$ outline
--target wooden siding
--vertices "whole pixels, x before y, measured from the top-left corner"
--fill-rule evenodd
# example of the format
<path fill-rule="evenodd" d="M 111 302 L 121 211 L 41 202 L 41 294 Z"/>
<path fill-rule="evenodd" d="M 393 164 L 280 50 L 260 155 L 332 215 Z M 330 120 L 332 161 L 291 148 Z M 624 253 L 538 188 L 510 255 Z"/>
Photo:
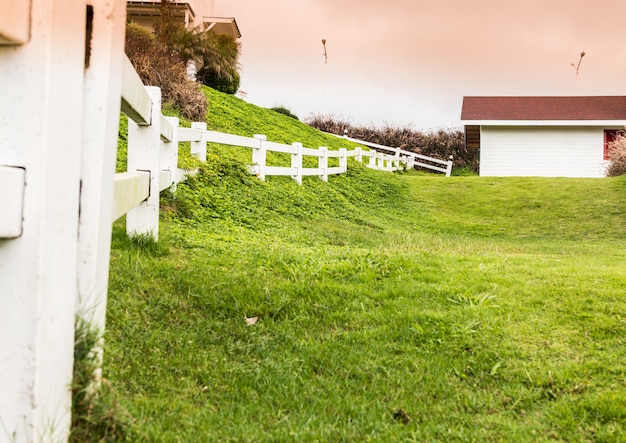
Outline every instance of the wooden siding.
<path fill-rule="evenodd" d="M 532 176 L 555 177 L 603 177 L 606 165 L 603 156 L 604 127 L 513 127 L 481 126 L 480 176 Z"/>
<path fill-rule="evenodd" d="M 480 149 L 480 125 L 465 125 L 465 145 L 467 149 Z"/>

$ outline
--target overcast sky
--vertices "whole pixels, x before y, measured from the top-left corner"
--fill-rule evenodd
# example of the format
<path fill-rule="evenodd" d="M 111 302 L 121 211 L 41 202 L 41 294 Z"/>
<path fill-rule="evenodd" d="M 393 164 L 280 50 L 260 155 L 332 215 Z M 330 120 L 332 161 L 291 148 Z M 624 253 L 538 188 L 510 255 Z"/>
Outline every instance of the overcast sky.
<path fill-rule="evenodd" d="M 580 95 L 626 95 L 626 0 L 267 0 L 215 0 L 215 15 L 235 17 L 242 34 L 241 89 L 247 93 L 246 101 L 265 107 L 285 106 L 302 119 L 312 114 L 332 114 L 358 124 L 381 126 L 388 124 L 423 129 L 460 127 L 460 111 L 463 95 L 577 95 L 576 69 L 570 63 L 578 64 L 581 51 L 586 52 L 579 69 L 578 90 Z M 325 63 L 322 39 L 326 39 L 327 59 Z"/>

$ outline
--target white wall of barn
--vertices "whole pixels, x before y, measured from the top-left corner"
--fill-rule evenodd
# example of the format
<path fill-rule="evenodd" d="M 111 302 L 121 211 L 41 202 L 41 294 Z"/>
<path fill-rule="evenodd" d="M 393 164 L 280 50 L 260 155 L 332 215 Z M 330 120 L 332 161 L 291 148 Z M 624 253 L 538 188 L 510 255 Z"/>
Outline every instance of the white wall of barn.
<path fill-rule="evenodd" d="M 480 176 L 530 176 L 553 177 L 604 177 L 607 163 L 603 158 L 604 140 L 604 129 L 620 129 L 620 127 L 576 126 L 533 126 L 529 127 L 511 126 L 481 126 L 480 169 Z"/>

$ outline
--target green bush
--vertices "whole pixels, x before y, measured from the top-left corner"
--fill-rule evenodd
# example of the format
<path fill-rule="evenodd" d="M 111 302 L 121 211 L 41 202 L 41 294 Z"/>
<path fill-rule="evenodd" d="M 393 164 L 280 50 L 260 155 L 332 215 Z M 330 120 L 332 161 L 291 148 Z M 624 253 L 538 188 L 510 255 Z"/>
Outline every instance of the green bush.
<path fill-rule="evenodd" d="M 614 142 L 609 144 L 609 156 L 610 164 L 607 169 L 607 176 L 618 176 L 626 174 L 626 132 L 619 132 Z"/>
<path fill-rule="evenodd" d="M 233 71 L 227 76 L 219 76 L 215 70 L 202 69 L 198 73 L 198 80 L 203 84 L 223 93 L 233 95 L 238 91 L 240 83 L 240 77 L 237 71 Z"/>
<path fill-rule="evenodd" d="M 271 108 L 272 110 L 276 112 L 287 116 L 293 118 L 297 120 L 299 120 L 299 118 L 288 109 L 282 106 L 278 106 L 278 107 Z"/>

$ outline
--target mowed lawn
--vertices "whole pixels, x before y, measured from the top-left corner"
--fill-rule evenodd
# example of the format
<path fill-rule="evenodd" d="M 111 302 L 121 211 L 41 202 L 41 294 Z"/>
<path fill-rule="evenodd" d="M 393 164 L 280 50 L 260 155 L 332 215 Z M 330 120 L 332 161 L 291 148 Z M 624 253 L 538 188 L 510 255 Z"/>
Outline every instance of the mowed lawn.
<path fill-rule="evenodd" d="M 180 185 L 176 198 L 165 197 L 159 243 L 127 240 L 119 223 L 114 228 L 104 374 L 133 418 L 131 441 L 195 442 L 216 441 L 346 441 L 626 441 L 626 180 L 452 177 L 386 174 L 362 168 L 351 161 L 347 176 L 331 177 L 329 184 L 310 178 L 300 187 L 288 179 L 270 178 L 265 184 L 246 176 L 238 162 L 215 156 L 199 177 Z"/>

